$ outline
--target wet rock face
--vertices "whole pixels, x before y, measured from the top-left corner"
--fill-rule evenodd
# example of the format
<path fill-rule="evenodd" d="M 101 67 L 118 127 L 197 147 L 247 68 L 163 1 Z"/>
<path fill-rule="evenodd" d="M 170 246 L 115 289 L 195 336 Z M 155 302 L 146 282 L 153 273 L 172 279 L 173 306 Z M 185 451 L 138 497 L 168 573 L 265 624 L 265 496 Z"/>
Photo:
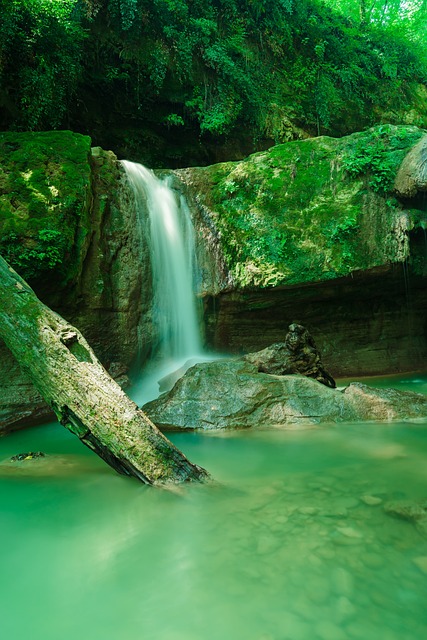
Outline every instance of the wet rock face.
<path fill-rule="evenodd" d="M 380 127 L 339 139 L 322 137 L 280 145 L 237 162 L 176 171 L 190 203 L 198 239 L 198 256 L 202 271 L 201 293 L 204 297 L 206 340 L 209 346 L 223 352 L 239 354 L 260 350 L 282 340 L 288 326 L 294 319 L 310 328 L 333 376 L 377 375 L 425 369 L 427 360 L 427 341 L 425 321 L 427 264 L 425 246 L 426 211 L 425 202 L 407 199 L 411 194 L 426 195 L 426 140 L 424 131 L 411 127 Z M 377 169 L 358 171 L 374 149 L 380 159 Z M 405 180 L 392 181 L 399 171 Z M 394 194 L 404 197 L 404 202 L 394 198 Z M 408 187 L 405 175 L 413 180 Z"/>
<path fill-rule="evenodd" d="M 336 388 L 336 383 L 323 366 L 320 354 L 311 335 L 305 327 L 293 322 L 289 327 L 284 343 L 276 343 L 259 352 L 247 355 L 245 359 L 255 365 L 260 372 L 278 375 L 295 374 L 301 374 L 314 379 L 332 388 Z"/>
<path fill-rule="evenodd" d="M 427 417 L 427 397 L 420 394 L 389 389 L 384 390 L 374 389 L 359 383 L 353 383 L 343 391 L 329 388 L 313 379 L 299 375 L 274 375 L 258 372 L 257 366 L 246 359 L 237 359 L 198 364 L 193 367 L 178 381 L 170 392 L 145 405 L 143 409 L 154 423 L 163 429 L 222 429 L 245 428 L 288 427 L 326 423 L 377 420 L 389 421 L 398 419 Z"/>
<path fill-rule="evenodd" d="M 151 303 L 151 275 L 147 246 L 135 230 L 137 226 L 132 198 L 122 169 L 113 153 L 98 148 L 93 150 L 87 169 L 87 180 L 91 185 L 91 194 L 84 217 L 90 222 L 80 242 L 80 256 L 76 263 L 74 279 L 65 286 L 52 287 L 48 277 L 42 278 L 33 283 L 33 287 L 40 299 L 81 330 L 103 364 L 123 387 L 129 384 L 128 374 L 129 366 L 140 350 L 139 336 L 143 335 L 145 339 L 141 355 L 148 354 L 150 347 L 149 310 Z M 52 412 L 21 370 L 5 346 L 0 343 L 0 434 L 53 418 Z M 73 336 L 64 336 L 64 342 L 72 342 Z"/>
<path fill-rule="evenodd" d="M 310 330 L 333 378 L 376 375 L 425 370 L 427 360 L 427 331 L 425 311 L 427 304 L 426 278 L 412 272 L 409 264 L 406 273 L 403 265 L 392 265 L 367 272 L 359 272 L 350 277 L 327 283 L 314 283 L 308 286 L 245 291 L 232 291 L 205 298 L 205 327 L 207 344 L 213 349 L 238 355 L 265 349 L 273 343 L 283 342 L 288 326 L 295 319 Z M 425 241 L 423 235 L 420 239 L 420 250 L 425 256 Z"/>
<path fill-rule="evenodd" d="M 408 153 L 404 159 L 397 174 L 394 185 L 395 191 L 401 196 L 409 198 L 414 197 L 419 191 L 423 192 L 427 191 L 427 136 L 424 136 Z"/>

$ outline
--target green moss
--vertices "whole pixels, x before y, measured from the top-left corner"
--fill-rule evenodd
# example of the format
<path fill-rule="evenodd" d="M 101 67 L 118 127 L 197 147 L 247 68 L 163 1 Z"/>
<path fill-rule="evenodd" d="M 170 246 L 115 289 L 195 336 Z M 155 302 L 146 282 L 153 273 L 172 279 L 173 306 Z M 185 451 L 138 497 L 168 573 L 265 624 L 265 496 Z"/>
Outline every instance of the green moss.
<path fill-rule="evenodd" d="M 322 137 L 278 145 L 265 152 L 255 154 L 240 163 L 225 163 L 205 168 L 190 170 L 191 179 L 200 202 L 207 207 L 218 230 L 224 255 L 237 284 L 243 287 L 302 283 L 345 276 L 355 270 L 373 267 L 396 258 L 397 247 L 386 246 L 385 237 L 393 233 L 396 217 L 401 214 L 401 207 L 387 195 L 403 157 L 425 132 L 414 127 L 388 125 L 340 139 Z M 380 236 L 379 242 L 373 240 L 376 233 Z"/>
<path fill-rule="evenodd" d="M 0 252 L 25 279 L 34 280 L 45 276 L 54 270 L 68 280 L 76 275 L 78 261 L 89 223 L 90 179 L 90 138 L 66 130 L 36 133 L 0 133 Z"/>

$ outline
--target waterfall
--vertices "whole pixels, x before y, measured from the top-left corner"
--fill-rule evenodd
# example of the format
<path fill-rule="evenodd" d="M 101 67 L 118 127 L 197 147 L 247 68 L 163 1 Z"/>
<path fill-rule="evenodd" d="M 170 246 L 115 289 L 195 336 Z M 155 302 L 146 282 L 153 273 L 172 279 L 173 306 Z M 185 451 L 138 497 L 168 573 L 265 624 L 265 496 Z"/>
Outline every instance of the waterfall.
<path fill-rule="evenodd" d="M 150 250 L 153 288 L 153 303 L 152 308 L 153 320 L 157 342 L 154 349 L 157 360 L 162 362 L 162 373 L 177 369 L 190 359 L 203 359 L 201 339 L 194 287 L 195 256 L 194 241 L 194 232 L 188 207 L 184 197 L 177 194 L 171 189 L 169 178 L 158 179 L 152 171 L 139 164 L 127 161 L 122 161 L 131 188 L 134 195 L 137 214 L 146 235 Z M 149 224 L 145 223 L 147 212 Z"/>

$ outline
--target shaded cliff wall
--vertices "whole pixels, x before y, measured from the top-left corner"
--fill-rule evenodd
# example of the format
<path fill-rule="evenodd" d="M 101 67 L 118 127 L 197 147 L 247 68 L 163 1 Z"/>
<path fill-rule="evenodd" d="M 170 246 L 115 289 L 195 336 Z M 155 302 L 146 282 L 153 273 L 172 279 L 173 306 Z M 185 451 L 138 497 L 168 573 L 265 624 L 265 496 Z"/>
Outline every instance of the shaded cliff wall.
<path fill-rule="evenodd" d="M 127 371 L 138 355 L 144 358 L 150 347 L 149 310 L 151 295 L 151 277 L 146 243 L 138 232 L 135 211 L 124 173 L 114 154 L 97 148 L 91 150 L 89 138 L 68 132 L 50 132 L 38 134 L 1 134 L 0 141 L 3 150 L 1 172 L 3 180 L 0 207 L 0 235 L 3 252 L 17 270 L 26 276 L 39 297 L 48 305 L 81 330 L 104 365 L 119 382 L 126 384 Z M 21 427 L 51 415 L 48 407 L 22 372 L 6 347 L 0 343 L 0 432 Z M 57 261 L 51 264 L 37 257 L 44 252 L 39 240 L 39 229 L 54 231 L 67 240 Z M 16 186 L 25 176 L 19 198 Z M 38 184 L 31 180 L 35 174 Z"/>
<path fill-rule="evenodd" d="M 407 274 L 405 265 L 392 265 L 358 273 L 352 277 L 326 283 L 249 292 L 228 292 L 205 298 L 206 339 L 216 350 L 243 353 L 263 348 L 271 343 L 284 340 L 289 323 L 296 321 L 307 326 L 313 335 L 328 368 L 335 377 L 382 374 L 423 370 L 427 369 L 427 295 L 426 278 Z"/>
<path fill-rule="evenodd" d="M 177 182 L 186 193 L 196 222 L 201 272 L 201 294 L 204 300 L 207 344 L 216 349 L 238 353 L 256 350 L 283 339 L 290 322 L 297 321 L 306 325 L 315 338 L 328 368 L 334 376 L 369 375 L 427 369 L 426 308 L 427 245 L 424 230 L 427 225 L 427 204 L 422 187 L 410 196 L 397 198 L 394 182 L 400 166 L 411 149 L 425 139 L 425 132 L 414 127 L 383 126 L 340 139 L 320 138 L 288 143 L 251 156 L 244 161 L 176 171 Z"/>

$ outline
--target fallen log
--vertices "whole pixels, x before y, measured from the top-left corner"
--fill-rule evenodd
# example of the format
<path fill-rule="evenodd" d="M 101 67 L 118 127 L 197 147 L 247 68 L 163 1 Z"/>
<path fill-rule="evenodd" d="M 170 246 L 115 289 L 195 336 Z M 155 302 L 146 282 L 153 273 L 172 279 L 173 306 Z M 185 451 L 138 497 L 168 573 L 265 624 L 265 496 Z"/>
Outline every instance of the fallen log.
<path fill-rule="evenodd" d="M 193 464 L 167 439 L 109 375 L 96 357 L 90 346 L 78 330 L 41 302 L 26 282 L 0 256 L 0 336 L 11 351 L 19 364 L 27 373 L 37 389 L 54 411 L 60 423 L 78 437 L 87 446 L 119 473 L 134 477 L 146 484 L 159 484 L 206 480 L 210 475 L 202 468 Z"/>

